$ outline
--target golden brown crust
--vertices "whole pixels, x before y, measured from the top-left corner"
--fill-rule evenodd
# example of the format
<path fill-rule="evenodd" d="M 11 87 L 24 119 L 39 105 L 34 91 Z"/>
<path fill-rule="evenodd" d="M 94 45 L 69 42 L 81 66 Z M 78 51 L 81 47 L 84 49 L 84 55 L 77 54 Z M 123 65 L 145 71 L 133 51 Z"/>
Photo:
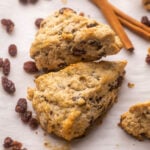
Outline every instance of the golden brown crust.
<path fill-rule="evenodd" d="M 150 138 L 150 102 L 146 102 L 144 103 L 140 103 L 133 106 L 128 109 L 130 110 L 122 115 L 121 116 L 120 123 L 119 125 L 129 134 L 130 134 L 136 138 L 140 140 L 142 140 L 145 138 L 143 137 Z"/>
<path fill-rule="evenodd" d="M 53 133 L 67 140 L 71 140 L 78 137 L 82 136 L 89 127 L 97 118 L 102 116 L 115 101 L 116 101 L 119 87 L 121 86 L 121 82 L 123 78 L 124 72 L 124 68 L 126 64 L 126 61 L 114 62 L 109 62 L 103 61 L 99 63 L 81 63 L 73 64 L 58 72 L 53 72 L 43 75 L 39 77 L 35 80 L 36 88 L 28 90 L 28 96 L 32 101 L 33 107 L 35 110 L 39 119 L 41 126 L 49 133 Z"/>
<path fill-rule="evenodd" d="M 43 69 L 52 70 L 57 70 L 61 69 L 70 64 L 82 61 L 91 61 L 100 59 L 103 56 L 115 54 L 122 48 L 122 44 L 119 38 L 115 34 L 112 29 L 108 26 L 91 19 L 81 16 L 76 13 L 71 9 L 67 8 L 63 8 L 51 15 L 43 21 L 39 30 L 31 47 L 30 52 L 30 56 L 34 59 L 39 70 Z"/>

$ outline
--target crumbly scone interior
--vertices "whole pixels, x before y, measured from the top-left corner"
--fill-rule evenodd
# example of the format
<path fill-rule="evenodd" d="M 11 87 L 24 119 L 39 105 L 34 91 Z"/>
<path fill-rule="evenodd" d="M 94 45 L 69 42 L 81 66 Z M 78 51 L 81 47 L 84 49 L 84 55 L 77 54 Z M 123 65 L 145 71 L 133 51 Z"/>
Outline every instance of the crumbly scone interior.
<path fill-rule="evenodd" d="M 120 125 L 121 127 L 128 133 L 136 137 L 137 139 L 142 140 L 146 137 L 149 138 L 150 138 L 150 102 L 144 102 L 146 103 L 141 103 L 133 106 L 128 110 L 130 111 L 125 113 L 121 116 Z"/>
<path fill-rule="evenodd" d="M 123 77 L 124 73 L 123 68 L 115 70 L 115 64 L 105 63 L 104 64 L 101 74 L 98 69 L 94 64 L 93 66 L 94 62 L 88 65 L 92 65 L 93 69 L 85 68 L 81 73 L 82 63 L 81 64 L 81 68 L 77 69 L 73 67 L 65 72 L 63 71 L 59 71 L 59 76 L 55 73 L 46 74 L 36 79 L 36 89 L 29 89 L 28 94 L 29 97 L 32 101 L 33 106 L 36 112 L 42 127 L 49 133 L 54 133 L 59 136 L 65 138 L 66 140 L 70 140 L 83 135 L 87 129 L 97 118 L 102 116 L 105 111 L 115 102 L 117 98 L 118 88 L 120 87 Z M 115 73 L 111 74 L 114 68 Z M 103 79 L 103 74 L 106 76 Z"/>

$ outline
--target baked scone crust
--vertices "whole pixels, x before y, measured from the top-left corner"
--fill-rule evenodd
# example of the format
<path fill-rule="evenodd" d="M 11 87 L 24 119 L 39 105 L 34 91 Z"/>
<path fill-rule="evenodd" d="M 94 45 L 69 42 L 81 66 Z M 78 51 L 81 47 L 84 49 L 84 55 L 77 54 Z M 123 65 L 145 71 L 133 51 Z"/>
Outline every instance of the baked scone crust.
<path fill-rule="evenodd" d="M 39 70 L 57 70 L 61 69 L 70 64 L 83 61 L 92 61 L 100 59 L 103 56 L 115 54 L 119 52 L 122 46 L 120 39 L 116 36 L 113 30 L 108 26 L 86 17 L 78 15 L 76 12 L 71 9 L 67 8 L 63 8 L 48 17 L 42 22 L 39 30 L 36 35 L 35 39 L 32 44 L 30 51 L 30 56 L 34 59 Z"/>
<path fill-rule="evenodd" d="M 143 0 L 143 4 L 145 9 L 149 11 L 150 11 L 150 0 Z"/>
<path fill-rule="evenodd" d="M 130 107 L 128 112 L 124 113 L 121 117 L 119 126 L 120 125 L 128 134 L 130 134 L 136 138 L 140 140 L 142 140 L 145 138 L 143 137 L 150 138 L 150 100 L 149 102 L 141 103 L 139 103 L 135 105 Z"/>
<path fill-rule="evenodd" d="M 43 75 L 39 77 L 35 80 L 36 88 L 28 88 L 28 97 L 32 102 L 33 107 L 36 113 L 40 123 L 43 129 L 44 129 L 49 133 L 53 133 L 67 140 L 71 140 L 78 137 L 84 135 L 86 131 L 96 119 L 102 117 L 105 112 L 110 108 L 117 98 L 119 88 L 123 79 L 124 73 L 124 68 L 126 64 L 126 61 L 113 62 L 101 61 L 103 62 L 96 63 L 92 62 L 86 63 L 81 62 L 76 64 L 73 64 L 63 69 L 58 72 L 51 72 L 47 74 Z"/>

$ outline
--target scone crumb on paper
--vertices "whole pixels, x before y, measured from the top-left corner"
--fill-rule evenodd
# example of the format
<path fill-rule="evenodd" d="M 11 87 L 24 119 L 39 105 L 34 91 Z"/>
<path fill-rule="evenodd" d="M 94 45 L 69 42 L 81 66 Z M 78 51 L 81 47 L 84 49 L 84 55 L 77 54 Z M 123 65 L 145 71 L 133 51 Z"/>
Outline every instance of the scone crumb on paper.
<path fill-rule="evenodd" d="M 46 148 L 50 148 L 52 150 L 71 150 L 70 145 L 69 143 L 59 144 L 61 145 L 57 144 L 53 144 L 49 142 L 45 141 L 44 144 L 44 145 Z"/>
<path fill-rule="evenodd" d="M 64 4 L 67 4 L 67 0 L 62 0 L 60 1 Z"/>
<path fill-rule="evenodd" d="M 128 82 L 128 87 L 130 88 L 134 88 L 135 86 L 135 84 L 130 82 Z"/>

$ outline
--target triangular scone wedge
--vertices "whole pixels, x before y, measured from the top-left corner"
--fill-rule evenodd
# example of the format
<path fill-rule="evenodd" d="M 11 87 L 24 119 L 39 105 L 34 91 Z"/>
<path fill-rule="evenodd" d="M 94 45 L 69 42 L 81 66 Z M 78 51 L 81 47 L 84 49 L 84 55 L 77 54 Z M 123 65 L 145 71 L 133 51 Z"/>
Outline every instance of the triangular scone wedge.
<path fill-rule="evenodd" d="M 64 8 L 51 15 L 42 22 L 39 30 L 32 44 L 30 51 L 30 56 L 34 59 L 39 70 L 57 70 L 61 69 L 70 64 L 82 61 L 92 61 L 100 59 L 103 56 L 110 55 L 118 53 L 122 46 L 120 40 L 115 34 L 113 30 L 108 26 L 91 19 L 79 15 L 71 9 L 67 8 Z"/>
<path fill-rule="evenodd" d="M 145 137 L 150 139 L 150 100 L 149 102 L 141 103 L 135 105 L 131 107 L 130 107 L 129 111 L 125 113 L 121 116 L 120 123 L 119 125 L 129 134 L 130 134 L 140 140 L 143 140 L 144 138 Z"/>
<path fill-rule="evenodd" d="M 90 62 L 88 63 L 83 63 L 83 62 L 71 65 L 60 71 L 56 72 L 51 72 L 47 74 L 43 75 L 39 77 L 35 80 L 36 85 L 36 89 L 28 88 L 28 97 L 32 102 L 33 107 L 36 113 L 40 123 L 43 129 L 44 129 L 49 133 L 53 133 L 67 140 L 71 140 L 78 137 L 84 135 L 86 131 L 96 119 L 102 117 L 105 112 L 110 108 L 117 98 L 119 88 L 123 79 L 124 73 L 124 68 L 126 64 L 126 61 L 110 62 L 103 61 L 99 63 Z"/>

